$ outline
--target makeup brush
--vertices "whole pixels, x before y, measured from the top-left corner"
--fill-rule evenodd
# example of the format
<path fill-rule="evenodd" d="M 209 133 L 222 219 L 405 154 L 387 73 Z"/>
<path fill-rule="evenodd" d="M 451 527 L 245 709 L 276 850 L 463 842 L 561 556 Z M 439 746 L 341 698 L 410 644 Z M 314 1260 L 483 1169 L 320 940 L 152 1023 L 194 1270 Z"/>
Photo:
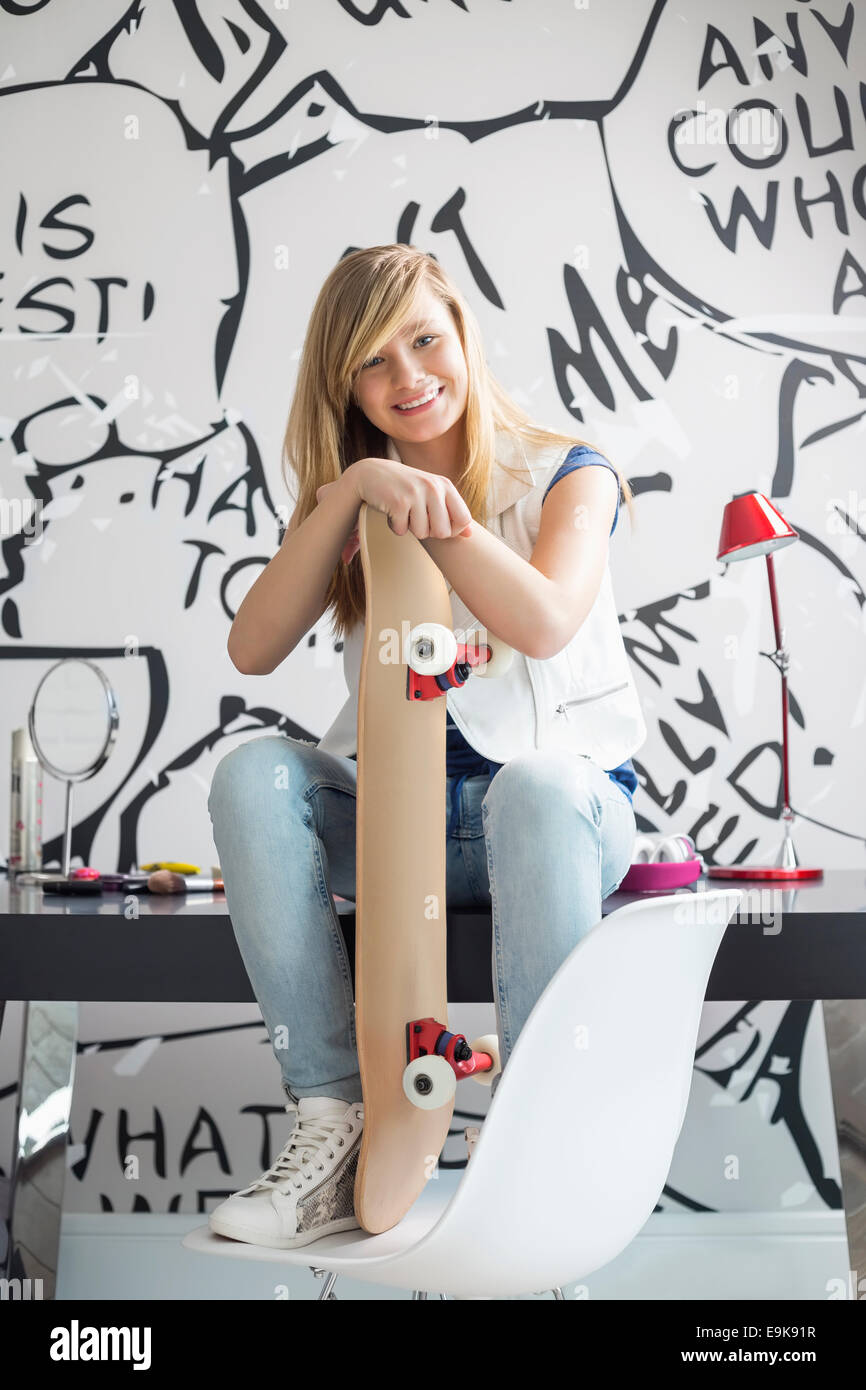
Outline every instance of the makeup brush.
<path fill-rule="evenodd" d="M 225 891 L 222 877 L 187 877 L 177 872 L 161 869 L 150 874 L 147 880 L 148 890 L 153 893 L 174 894 L 192 891 Z"/>

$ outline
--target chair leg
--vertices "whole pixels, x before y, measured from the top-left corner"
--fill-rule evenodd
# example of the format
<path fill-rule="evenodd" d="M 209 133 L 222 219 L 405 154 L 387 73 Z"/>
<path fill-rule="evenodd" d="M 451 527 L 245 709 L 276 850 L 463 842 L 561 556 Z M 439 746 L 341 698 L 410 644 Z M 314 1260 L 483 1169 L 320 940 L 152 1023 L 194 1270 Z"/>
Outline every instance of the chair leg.
<path fill-rule="evenodd" d="M 553 1290 L 554 1299 L 564 1301 L 565 1297 L 563 1293 L 561 1288 L 557 1286 Z"/>
<path fill-rule="evenodd" d="M 414 1290 L 411 1296 L 413 1300 L 427 1300 L 428 1296 L 426 1291 Z"/>
<path fill-rule="evenodd" d="M 332 1291 L 338 1277 L 338 1274 L 334 1272 L 329 1272 L 320 1268 L 310 1267 L 315 1277 L 319 1278 L 327 1275 L 317 1301 L 332 1300 L 337 1301 L 337 1295 Z"/>

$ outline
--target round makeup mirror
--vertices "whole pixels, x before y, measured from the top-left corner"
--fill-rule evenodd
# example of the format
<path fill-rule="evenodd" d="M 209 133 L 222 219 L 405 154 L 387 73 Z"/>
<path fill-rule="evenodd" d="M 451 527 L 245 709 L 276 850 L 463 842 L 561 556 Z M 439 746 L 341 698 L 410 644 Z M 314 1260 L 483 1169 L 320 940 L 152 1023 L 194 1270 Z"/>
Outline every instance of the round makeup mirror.
<path fill-rule="evenodd" d="M 73 783 L 90 779 L 105 764 L 115 742 L 118 724 L 118 710 L 115 694 L 105 674 L 94 664 L 82 658 L 65 658 L 50 667 L 39 683 L 30 708 L 28 720 L 31 741 L 42 766 L 53 776 L 66 783 L 66 803 L 62 866 L 60 873 L 46 872 L 30 876 L 36 881 L 69 879 L 70 867 Z"/>

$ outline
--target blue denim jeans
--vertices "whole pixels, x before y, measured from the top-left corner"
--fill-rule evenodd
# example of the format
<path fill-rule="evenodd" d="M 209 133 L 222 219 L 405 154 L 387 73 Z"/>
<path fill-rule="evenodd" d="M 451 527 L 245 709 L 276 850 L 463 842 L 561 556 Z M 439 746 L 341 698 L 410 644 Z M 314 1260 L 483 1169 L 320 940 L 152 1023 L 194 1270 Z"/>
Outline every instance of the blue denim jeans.
<path fill-rule="evenodd" d="M 223 757 L 214 771 L 208 805 L 234 933 L 281 1070 L 283 1089 L 291 1100 L 316 1094 L 361 1101 L 350 966 L 332 894 L 354 901 L 356 762 L 282 734 L 248 740 Z M 539 995 L 579 940 L 601 917 L 601 901 L 618 886 L 628 869 L 637 825 L 628 795 L 587 757 L 535 750 L 510 760 L 494 775 L 463 778 L 454 817 L 451 800 L 458 778 L 449 777 L 446 810 L 446 905 L 492 907 L 492 975 L 503 1068 Z"/>

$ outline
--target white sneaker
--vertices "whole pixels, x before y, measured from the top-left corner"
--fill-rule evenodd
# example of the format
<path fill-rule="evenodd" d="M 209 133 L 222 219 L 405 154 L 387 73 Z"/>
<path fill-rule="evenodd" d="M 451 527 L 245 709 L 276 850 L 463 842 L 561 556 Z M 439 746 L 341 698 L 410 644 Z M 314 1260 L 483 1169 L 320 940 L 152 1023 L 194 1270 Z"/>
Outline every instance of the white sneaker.
<path fill-rule="evenodd" d="M 284 1109 L 298 1112 L 292 1134 L 272 1166 L 253 1183 L 221 1202 L 209 1216 L 209 1228 L 218 1234 L 257 1245 L 286 1249 L 306 1245 L 330 1233 L 361 1228 L 354 1211 L 354 1185 L 363 1128 L 363 1103 L 318 1096 L 300 1098 L 297 1106 L 290 1101 Z"/>

